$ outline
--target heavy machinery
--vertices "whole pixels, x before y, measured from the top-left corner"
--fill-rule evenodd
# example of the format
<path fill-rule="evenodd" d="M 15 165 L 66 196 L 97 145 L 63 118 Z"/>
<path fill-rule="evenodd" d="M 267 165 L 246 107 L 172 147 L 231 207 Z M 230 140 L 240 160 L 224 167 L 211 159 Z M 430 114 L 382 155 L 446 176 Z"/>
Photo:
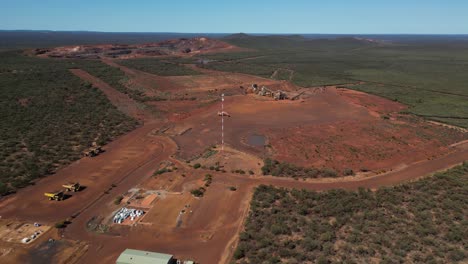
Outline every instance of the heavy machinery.
<path fill-rule="evenodd" d="M 83 155 L 87 157 L 94 157 L 98 155 L 103 152 L 102 147 L 96 144 L 98 143 L 94 142 L 93 141 L 91 148 L 83 152 Z"/>
<path fill-rule="evenodd" d="M 288 98 L 287 94 L 284 92 L 279 90 L 273 94 L 275 95 L 273 96 L 275 100 L 284 100 Z"/>
<path fill-rule="evenodd" d="M 49 198 L 49 200 L 53 200 L 60 201 L 64 199 L 64 192 L 62 191 L 57 191 L 55 192 L 50 192 L 44 193 L 45 196 Z"/>
<path fill-rule="evenodd" d="M 75 183 L 70 183 L 62 185 L 67 191 L 71 191 L 76 192 L 80 190 L 81 189 L 81 185 L 77 182 Z"/>
<path fill-rule="evenodd" d="M 259 92 L 258 91 L 258 95 L 265 96 L 273 97 L 273 91 L 272 91 L 265 86 L 262 86 Z"/>
<path fill-rule="evenodd" d="M 289 97 L 288 92 L 279 90 L 274 91 L 265 86 L 260 87 L 256 84 L 251 84 L 253 85 L 245 90 L 246 94 L 251 93 L 253 93 L 262 96 L 275 98 L 273 99 L 277 100 L 284 100 L 289 99 Z"/>
<path fill-rule="evenodd" d="M 258 85 L 256 84 L 252 84 L 251 88 L 254 94 L 255 93 L 258 91 Z"/>

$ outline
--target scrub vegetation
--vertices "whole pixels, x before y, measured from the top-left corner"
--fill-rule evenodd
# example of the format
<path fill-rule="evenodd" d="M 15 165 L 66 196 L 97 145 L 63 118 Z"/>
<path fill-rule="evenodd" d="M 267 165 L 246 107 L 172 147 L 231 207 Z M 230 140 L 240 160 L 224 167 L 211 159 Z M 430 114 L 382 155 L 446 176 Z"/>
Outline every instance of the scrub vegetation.
<path fill-rule="evenodd" d="M 331 169 L 327 168 L 320 169 L 314 168 L 307 168 L 299 166 L 285 162 L 282 162 L 268 158 L 264 160 L 264 166 L 261 168 L 263 175 L 269 175 L 281 177 L 291 177 L 296 179 L 300 177 L 305 178 L 329 178 L 341 176 L 337 172 Z M 355 174 L 354 172 L 350 173 L 346 170 L 343 174 L 347 176 Z"/>
<path fill-rule="evenodd" d="M 130 96 L 134 100 L 143 103 L 149 101 L 161 101 L 166 99 L 161 97 L 155 96 L 147 96 L 143 91 L 135 89 L 131 89 L 126 86 L 127 81 L 128 83 L 128 78 L 123 71 L 115 67 L 110 66 L 102 62 L 94 60 L 90 60 L 86 61 L 81 61 L 79 67 L 86 71 L 92 75 L 100 79 L 119 91 Z"/>
<path fill-rule="evenodd" d="M 468 251 L 466 247 L 468 240 L 468 206 L 466 202 L 468 198 L 468 162 L 455 168 L 415 182 L 393 187 L 382 188 L 374 192 L 363 189 L 356 191 L 334 190 L 323 192 L 285 189 L 262 185 L 256 189 L 251 205 L 251 210 L 245 225 L 245 231 L 241 233 L 238 247 L 234 254 L 235 263 L 373 263 L 376 259 L 384 263 L 460 263 L 468 260 Z"/>
<path fill-rule="evenodd" d="M 0 128 L 0 194 L 5 194 L 27 185 L 36 179 L 55 172 L 59 168 L 81 157 L 81 152 L 95 142 L 99 144 L 104 144 L 136 127 L 137 122 L 117 110 L 98 89 L 74 76 L 68 69 L 77 67 L 82 61 L 43 59 L 26 56 L 16 51 L 0 52 L 0 111 L 2 115 L 2 120 Z"/>
<path fill-rule="evenodd" d="M 192 75 L 196 75 L 200 74 L 200 73 L 182 65 L 177 64 L 177 63 L 166 60 L 151 58 L 139 58 L 137 59 L 131 59 L 119 60 L 118 63 L 124 66 L 146 72 L 162 76 L 177 76 Z"/>

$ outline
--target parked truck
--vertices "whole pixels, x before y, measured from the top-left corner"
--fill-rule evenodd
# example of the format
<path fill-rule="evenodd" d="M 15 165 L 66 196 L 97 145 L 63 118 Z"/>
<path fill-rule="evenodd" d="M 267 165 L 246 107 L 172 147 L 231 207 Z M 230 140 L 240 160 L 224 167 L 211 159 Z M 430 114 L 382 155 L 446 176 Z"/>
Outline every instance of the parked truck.
<path fill-rule="evenodd" d="M 44 193 L 45 196 L 49 198 L 49 200 L 51 200 L 62 201 L 64 198 L 64 192 L 62 191 L 57 191 L 55 192 L 50 192 Z"/>
<path fill-rule="evenodd" d="M 80 190 L 81 189 L 81 185 L 77 182 L 75 183 L 71 182 L 73 183 L 70 183 L 62 185 L 67 191 L 71 191 L 76 192 Z"/>

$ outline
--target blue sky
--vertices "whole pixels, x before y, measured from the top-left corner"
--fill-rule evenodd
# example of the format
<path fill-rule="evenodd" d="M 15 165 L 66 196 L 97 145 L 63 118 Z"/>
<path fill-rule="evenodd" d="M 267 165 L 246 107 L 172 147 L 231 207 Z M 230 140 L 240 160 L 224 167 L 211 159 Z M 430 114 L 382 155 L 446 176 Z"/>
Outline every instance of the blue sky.
<path fill-rule="evenodd" d="M 155 32 L 234 33 L 238 32 L 253 33 L 375 33 L 468 34 L 468 0 L 320 0 L 239 0 L 235 1 L 211 0 L 152 0 L 136 0 L 132 1 L 118 0 L 0 0 L 0 29 L 81 30 L 119 32 Z"/>

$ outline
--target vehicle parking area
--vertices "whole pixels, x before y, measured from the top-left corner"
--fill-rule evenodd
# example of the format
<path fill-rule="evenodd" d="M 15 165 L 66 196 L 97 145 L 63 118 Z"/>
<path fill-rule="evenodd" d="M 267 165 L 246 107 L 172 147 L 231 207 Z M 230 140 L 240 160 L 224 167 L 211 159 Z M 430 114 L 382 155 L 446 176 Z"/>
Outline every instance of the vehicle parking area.
<path fill-rule="evenodd" d="M 37 239 L 48 231 L 51 227 L 46 225 L 42 225 L 38 223 L 31 223 L 13 220 L 3 219 L 5 220 L 0 220 L 0 239 L 6 242 L 13 243 L 20 243 L 27 244 L 32 243 L 37 240 Z"/>

